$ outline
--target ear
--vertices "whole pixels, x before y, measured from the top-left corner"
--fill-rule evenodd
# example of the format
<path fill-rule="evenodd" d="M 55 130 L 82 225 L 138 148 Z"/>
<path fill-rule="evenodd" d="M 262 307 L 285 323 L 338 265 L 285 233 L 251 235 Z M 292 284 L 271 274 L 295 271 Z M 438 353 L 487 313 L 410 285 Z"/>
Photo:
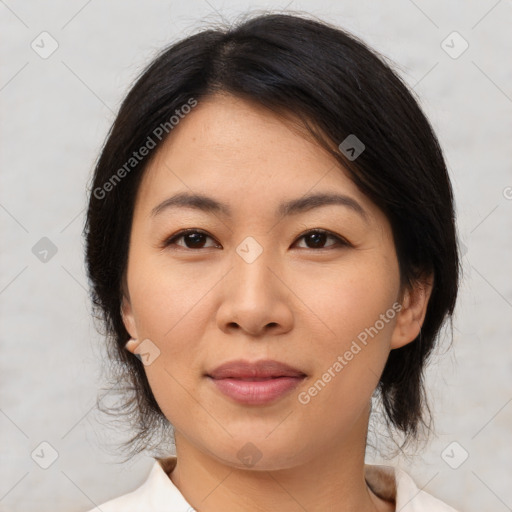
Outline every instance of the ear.
<path fill-rule="evenodd" d="M 129 351 L 133 353 L 137 345 L 136 341 L 138 337 L 137 332 L 135 321 L 131 304 L 129 299 L 124 293 L 121 306 L 121 314 L 123 321 L 125 327 L 132 339 L 127 343 L 126 347 Z"/>
<path fill-rule="evenodd" d="M 417 337 L 420 332 L 426 313 L 433 286 L 433 274 L 427 276 L 417 280 L 411 287 L 407 287 L 403 295 L 402 306 L 398 314 L 391 340 L 391 349 L 399 348 L 411 342 Z"/>

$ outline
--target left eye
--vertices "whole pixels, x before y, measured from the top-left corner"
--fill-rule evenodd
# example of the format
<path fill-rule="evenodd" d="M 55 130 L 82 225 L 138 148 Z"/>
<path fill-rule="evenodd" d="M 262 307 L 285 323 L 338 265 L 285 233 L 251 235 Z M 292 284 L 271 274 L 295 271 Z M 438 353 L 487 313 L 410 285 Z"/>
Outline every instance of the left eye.
<path fill-rule="evenodd" d="M 310 246 L 304 247 L 310 249 L 322 249 L 337 246 L 346 246 L 350 245 L 346 240 L 325 230 L 315 229 L 317 230 L 312 230 L 300 236 L 297 240 L 304 239 Z M 178 245 L 187 249 L 200 249 L 205 247 L 205 239 L 209 238 L 213 240 L 208 234 L 200 230 L 194 229 L 189 229 L 178 233 L 165 241 L 164 246 Z M 323 248 L 325 241 L 330 238 L 336 241 L 335 243 Z M 185 244 L 177 244 L 176 242 L 181 239 L 185 240 Z"/>
<path fill-rule="evenodd" d="M 349 245 L 347 241 L 336 235 L 324 230 L 312 230 L 298 238 L 298 240 L 302 239 L 307 240 L 312 243 L 313 247 L 305 247 L 308 248 L 313 248 L 311 249 L 320 248 L 322 249 L 326 247 L 318 247 L 323 244 L 325 243 L 325 240 L 330 238 L 336 241 L 335 243 L 328 246 L 327 247 L 340 246 Z"/>

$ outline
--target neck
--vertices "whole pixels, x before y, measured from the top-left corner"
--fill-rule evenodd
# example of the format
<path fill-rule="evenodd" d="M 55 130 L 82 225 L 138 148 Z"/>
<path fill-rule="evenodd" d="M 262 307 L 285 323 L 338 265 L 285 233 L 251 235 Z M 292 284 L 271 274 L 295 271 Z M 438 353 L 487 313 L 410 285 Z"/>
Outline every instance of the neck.
<path fill-rule="evenodd" d="M 364 458 L 368 418 L 367 413 L 353 429 L 349 436 L 333 445 L 325 445 L 319 434 L 319 443 L 308 453 L 305 449 L 301 464 L 292 466 L 266 469 L 248 468 L 241 469 L 221 460 L 215 455 L 199 450 L 179 432 L 175 432 L 177 464 L 169 476 L 185 498 L 199 512 L 216 512 L 228 510 L 242 510 L 246 512 L 262 512 L 272 510 L 283 512 L 308 512 L 329 510 L 348 512 L 381 512 L 394 510 L 390 503 L 382 500 L 369 489 L 364 479 Z"/>

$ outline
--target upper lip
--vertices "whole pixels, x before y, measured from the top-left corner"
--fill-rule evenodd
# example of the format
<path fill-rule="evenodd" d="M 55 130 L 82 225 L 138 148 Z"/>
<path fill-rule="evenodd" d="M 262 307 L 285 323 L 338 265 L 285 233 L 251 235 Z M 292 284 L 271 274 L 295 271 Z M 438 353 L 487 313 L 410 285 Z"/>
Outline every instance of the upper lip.
<path fill-rule="evenodd" d="M 209 376 L 215 379 L 234 378 L 267 378 L 288 376 L 289 377 L 302 377 L 307 375 L 300 370 L 284 363 L 273 360 L 261 360 L 252 362 L 244 360 L 233 360 L 222 364 L 207 374 Z"/>

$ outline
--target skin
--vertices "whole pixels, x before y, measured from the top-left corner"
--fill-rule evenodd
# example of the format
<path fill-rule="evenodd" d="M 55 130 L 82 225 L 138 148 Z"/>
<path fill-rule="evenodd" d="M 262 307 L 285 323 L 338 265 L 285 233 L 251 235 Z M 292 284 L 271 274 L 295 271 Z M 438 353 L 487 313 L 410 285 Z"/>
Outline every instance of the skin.
<path fill-rule="evenodd" d="M 410 289 L 400 289 L 399 269 L 391 229 L 386 215 L 357 188 L 340 165 L 293 123 L 253 103 L 227 95 L 218 94 L 203 100 L 174 128 L 172 134 L 151 160 L 138 190 L 133 219 L 122 312 L 126 327 L 133 339 L 126 347 L 133 353 L 146 338 L 159 348 L 161 354 L 145 369 L 152 391 L 167 419 L 174 427 L 178 463 L 169 477 L 193 507 L 202 512 L 233 510 L 294 512 L 337 510 L 362 512 L 395 510 L 394 504 L 378 498 L 364 480 L 364 457 L 371 398 L 390 351 L 411 342 L 419 333 L 432 288 L 427 280 Z M 224 362 L 237 359 L 275 359 L 300 369 L 308 375 L 299 387 L 270 405 L 240 405 L 219 392 L 203 374 Z M 352 341 L 398 301 L 403 307 L 307 405 L 298 401 L 299 392 L 307 391 L 350 346 Z M 320 191 L 344 193 L 357 201 L 367 213 L 367 221 L 347 206 L 327 205 L 288 217 L 275 217 L 279 203 Z M 233 218 L 183 207 L 165 210 L 152 218 L 150 210 L 175 193 L 183 191 L 203 193 L 231 206 Z M 235 250 L 250 235 L 264 250 L 255 261 L 248 263 Z M 180 230 L 194 227 L 207 233 L 198 249 L 190 237 L 182 237 L 165 247 L 164 242 Z M 316 246 L 305 233 L 319 227 L 351 242 L 345 246 L 328 236 Z M 250 468 L 236 454 L 251 442 L 262 458 Z"/>

